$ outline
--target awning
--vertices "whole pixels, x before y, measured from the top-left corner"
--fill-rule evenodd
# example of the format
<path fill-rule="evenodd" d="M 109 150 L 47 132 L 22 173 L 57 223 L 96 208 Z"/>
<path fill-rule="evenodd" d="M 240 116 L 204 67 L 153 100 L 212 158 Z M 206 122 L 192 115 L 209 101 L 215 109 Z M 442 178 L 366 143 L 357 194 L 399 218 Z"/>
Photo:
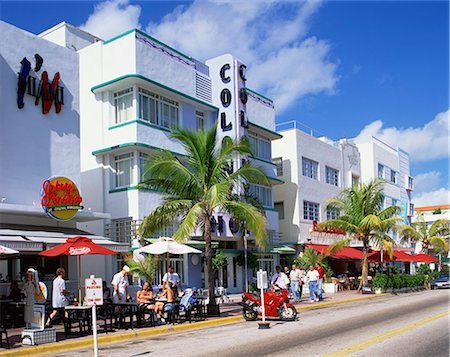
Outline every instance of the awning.
<path fill-rule="evenodd" d="M 205 243 L 204 241 L 194 240 L 187 240 L 187 241 L 183 243 L 185 244 L 198 249 L 203 250 L 205 249 Z M 145 238 L 144 240 L 150 243 L 155 243 L 157 242 L 159 238 Z M 213 248 L 216 248 L 220 245 L 218 244 L 220 243 L 212 241 L 211 244 Z"/>
<path fill-rule="evenodd" d="M 440 260 L 436 258 L 426 254 L 423 253 L 413 256 L 415 260 L 415 261 L 419 262 L 430 263 L 438 263 L 439 261 Z"/>
<path fill-rule="evenodd" d="M 363 258 L 363 253 L 360 251 L 354 248 L 348 247 L 342 247 L 337 253 L 330 255 L 328 251 L 329 247 L 329 245 L 314 244 L 305 244 L 305 246 L 315 250 L 321 253 L 322 254 L 329 256 L 332 258 L 339 259 L 362 260 Z"/>
<path fill-rule="evenodd" d="M 408 262 L 417 262 L 421 260 L 417 260 L 417 256 L 406 253 L 403 251 L 394 251 L 392 258 L 393 259 L 390 258 L 388 253 L 385 250 L 383 253 L 383 262 L 399 261 Z M 368 260 L 372 262 L 381 262 L 381 252 L 375 250 L 369 254 L 368 255 Z"/>
<path fill-rule="evenodd" d="M 21 252 L 27 251 L 32 252 L 39 252 L 65 242 L 69 238 L 79 235 L 85 236 L 91 239 L 96 243 L 115 251 L 120 252 L 128 252 L 129 244 L 115 242 L 104 236 L 98 236 L 75 228 L 59 227 L 33 226 L 26 225 L 0 224 L 0 244 L 10 248 L 15 249 Z"/>
<path fill-rule="evenodd" d="M 284 246 L 275 247 L 270 250 L 270 253 L 281 254 L 294 254 L 296 253 L 296 249 L 292 248 L 288 246 L 284 245 Z"/>

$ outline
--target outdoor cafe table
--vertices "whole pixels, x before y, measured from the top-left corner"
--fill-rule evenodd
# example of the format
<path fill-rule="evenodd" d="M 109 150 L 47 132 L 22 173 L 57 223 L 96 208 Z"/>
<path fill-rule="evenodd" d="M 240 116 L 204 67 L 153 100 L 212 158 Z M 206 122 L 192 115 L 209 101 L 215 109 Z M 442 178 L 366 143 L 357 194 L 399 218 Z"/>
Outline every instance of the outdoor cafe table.
<path fill-rule="evenodd" d="M 137 323 L 139 326 L 141 317 L 140 312 L 139 303 L 133 302 L 128 302 L 119 304 L 113 303 L 112 306 L 114 307 L 114 311 L 116 318 L 116 326 L 118 322 L 118 327 L 122 329 L 122 328 L 126 328 L 125 319 L 128 316 L 130 319 L 130 326 L 132 330 L 134 327 L 134 316 L 136 316 Z M 117 314 L 119 319 L 117 322 Z"/>
<path fill-rule="evenodd" d="M 69 305 L 64 308 L 68 315 L 66 322 L 65 330 L 67 335 L 71 334 L 71 328 L 73 322 L 77 322 L 79 327 L 79 335 L 81 336 L 85 331 L 89 333 L 91 332 L 92 310 L 92 306 L 82 305 L 75 306 L 73 305 Z"/>

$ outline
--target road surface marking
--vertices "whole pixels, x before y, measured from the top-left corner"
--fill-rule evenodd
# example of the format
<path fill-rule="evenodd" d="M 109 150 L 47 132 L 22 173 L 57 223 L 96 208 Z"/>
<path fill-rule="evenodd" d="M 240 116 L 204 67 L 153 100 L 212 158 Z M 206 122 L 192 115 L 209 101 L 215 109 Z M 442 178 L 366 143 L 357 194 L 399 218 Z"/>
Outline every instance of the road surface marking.
<path fill-rule="evenodd" d="M 440 313 L 422 320 L 420 320 L 393 330 L 384 333 L 365 340 L 359 343 L 351 345 L 328 354 L 327 354 L 322 357 L 342 357 L 358 351 L 401 334 L 414 329 L 441 318 L 448 316 L 450 313 L 450 311 L 447 311 Z"/>

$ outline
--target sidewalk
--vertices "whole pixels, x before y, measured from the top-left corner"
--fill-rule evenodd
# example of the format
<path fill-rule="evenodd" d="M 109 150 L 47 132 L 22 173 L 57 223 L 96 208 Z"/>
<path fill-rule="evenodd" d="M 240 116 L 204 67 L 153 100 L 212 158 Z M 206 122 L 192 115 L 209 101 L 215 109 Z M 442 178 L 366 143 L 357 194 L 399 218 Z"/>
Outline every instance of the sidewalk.
<path fill-rule="evenodd" d="M 113 332 L 103 333 L 99 333 L 99 345 L 105 344 L 142 337 L 159 335 L 226 324 L 243 321 L 242 316 L 242 307 L 237 303 L 241 301 L 241 294 L 229 295 L 225 302 L 220 305 L 221 317 L 209 317 L 205 321 L 153 327 L 136 328 L 133 330 L 118 330 Z M 56 325 L 55 328 L 57 332 L 57 343 L 37 346 L 21 346 L 21 334 L 22 328 L 18 329 L 9 329 L 8 333 L 11 349 L 0 348 L 0 356 L 27 356 L 48 353 L 54 353 L 93 345 L 92 336 L 74 337 L 67 338 L 64 333 L 62 325 Z M 310 303 L 308 297 L 303 296 L 301 302 L 295 304 L 298 311 L 304 310 L 325 308 L 333 305 L 384 296 L 385 295 L 365 295 L 359 294 L 355 291 L 347 291 L 334 294 L 326 294 L 323 301 L 315 303 Z"/>

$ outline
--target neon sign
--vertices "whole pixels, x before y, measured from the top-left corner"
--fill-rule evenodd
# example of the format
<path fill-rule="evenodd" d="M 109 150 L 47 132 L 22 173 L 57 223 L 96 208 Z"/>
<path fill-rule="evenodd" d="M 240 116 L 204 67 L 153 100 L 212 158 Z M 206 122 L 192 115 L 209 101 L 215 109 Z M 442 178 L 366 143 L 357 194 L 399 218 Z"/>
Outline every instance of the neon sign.
<path fill-rule="evenodd" d="M 322 233 L 333 234 L 345 235 L 346 233 L 346 231 L 340 228 L 335 228 L 327 227 L 329 228 L 324 227 L 320 227 L 317 221 L 313 221 L 313 231 L 316 232 Z"/>
<path fill-rule="evenodd" d="M 79 210 L 83 208 L 81 205 L 82 200 L 77 187 L 71 180 L 65 177 L 56 177 L 45 180 L 43 183 L 41 191 L 41 205 L 44 210 L 51 218 L 62 221 L 66 221 L 72 219 Z"/>
<path fill-rule="evenodd" d="M 35 106 L 39 105 L 40 99 L 42 103 L 42 114 L 48 114 L 54 102 L 55 104 L 55 112 L 59 113 L 64 103 L 64 87 L 59 86 L 60 78 L 60 73 L 56 72 L 51 83 L 49 80 L 49 76 L 47 71 L 42 72 L 40 81 L 37 77 L 37 73 L 41 70 L 44 60 L 39 54 L 35 54 L 35 65 L 34 70 L 32 70 L 30 61 L 25 57 L 21 60 L 21 69 L 18 75 L 17 104 L 18 108 L 20 109 L 24 108 L 24 99 L 25 93 L 36 98 L 35 101 Z M 29 74 L 33 71 L 34 75 Z"/>

